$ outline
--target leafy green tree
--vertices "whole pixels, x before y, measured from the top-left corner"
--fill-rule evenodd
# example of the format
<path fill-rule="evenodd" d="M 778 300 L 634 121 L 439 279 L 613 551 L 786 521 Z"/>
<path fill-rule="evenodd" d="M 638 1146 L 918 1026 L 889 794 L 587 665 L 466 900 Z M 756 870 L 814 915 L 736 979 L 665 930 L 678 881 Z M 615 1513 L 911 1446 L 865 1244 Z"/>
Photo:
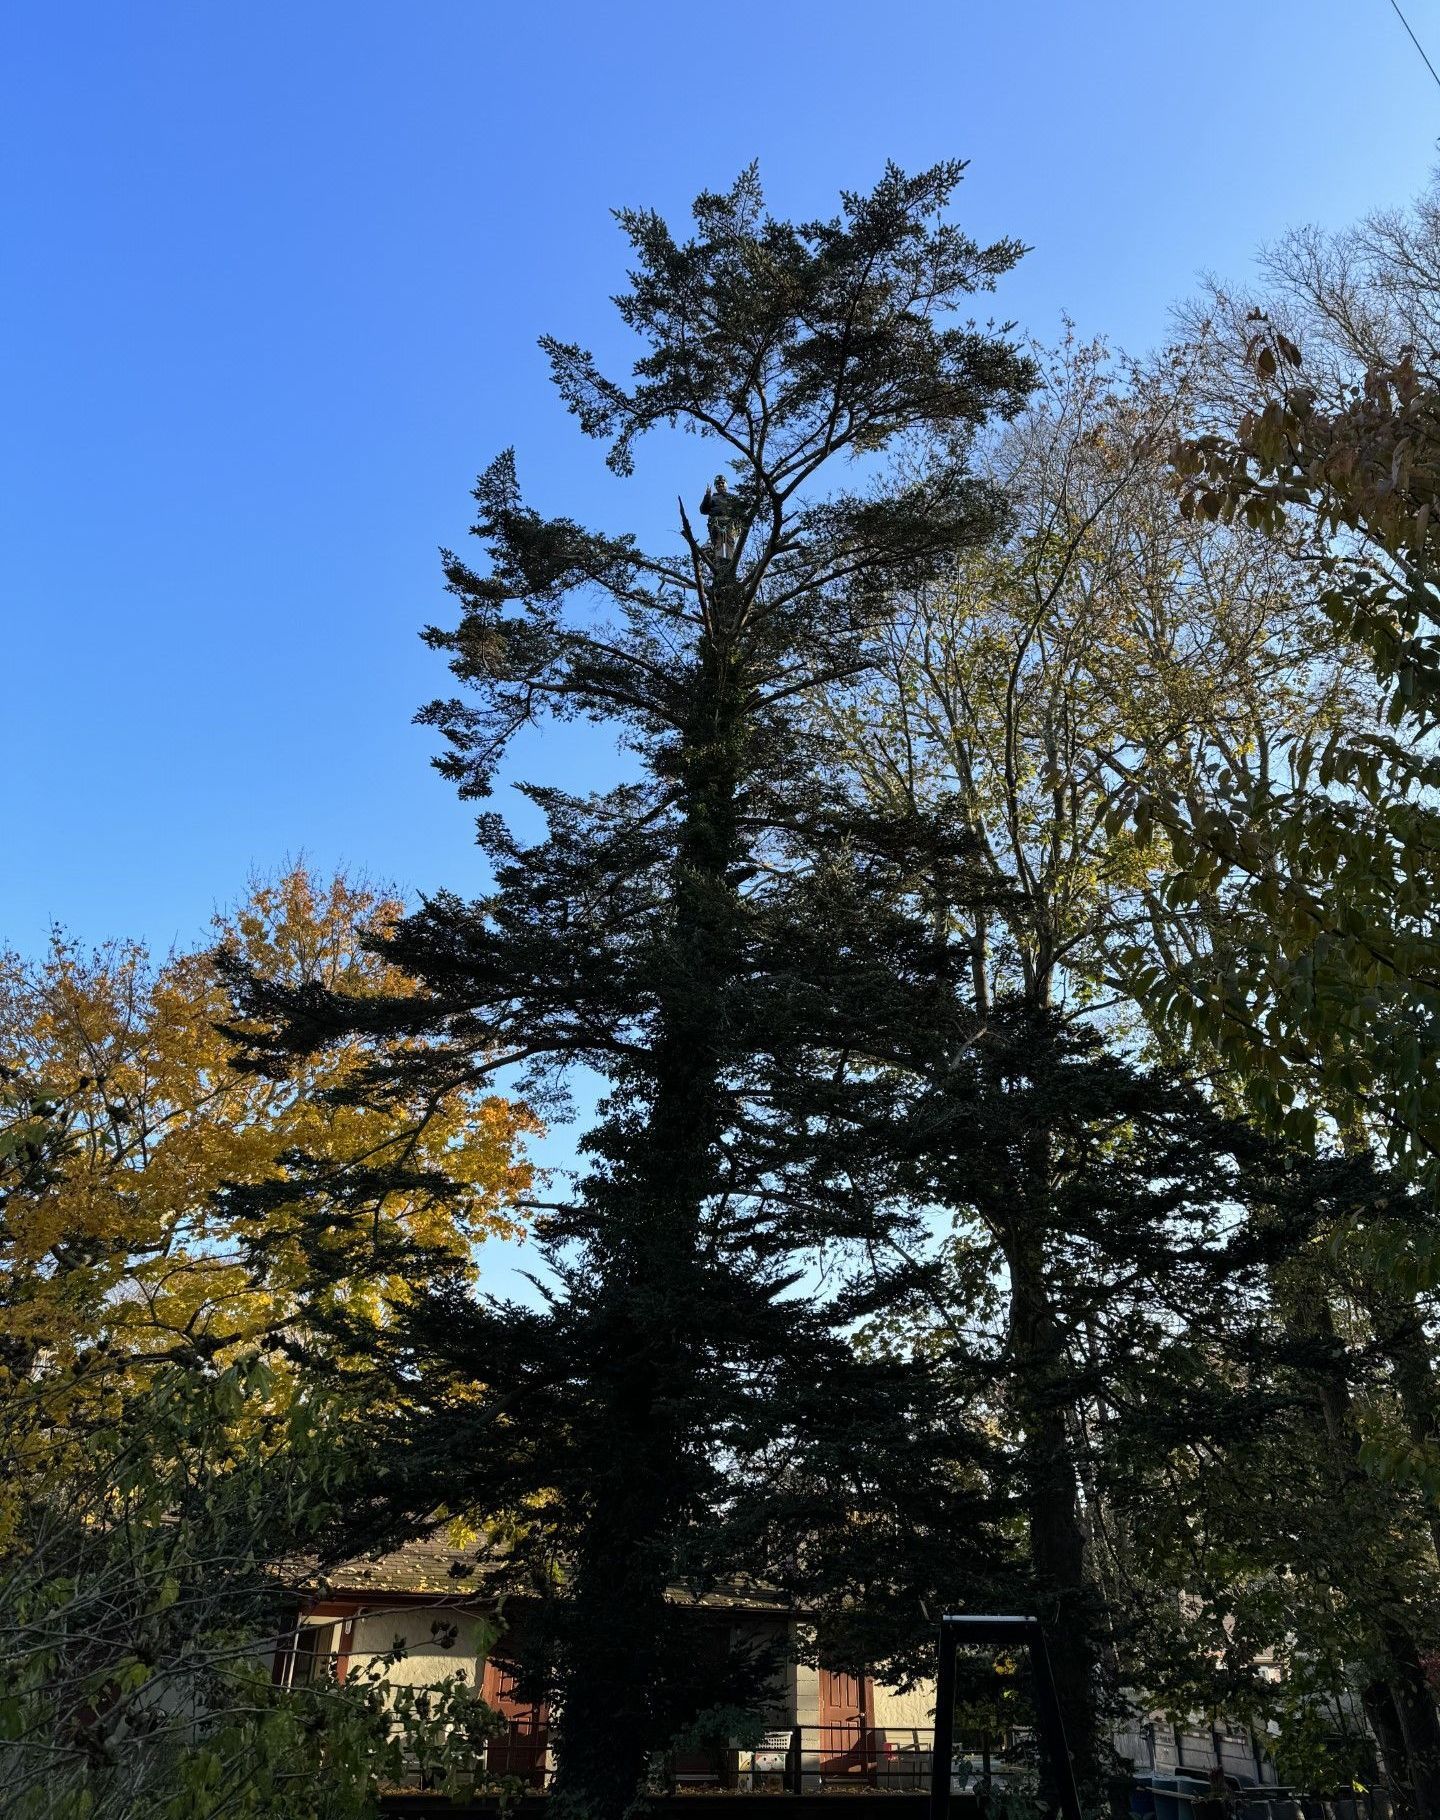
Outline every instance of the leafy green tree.
<path fill-rule="evenodd" d="M 1430 524 L 1435 441 L 1437 216 L 1433 190 L 1413 210 L 1379 215 L 1340 235 L 1298 230 L 1267 254 L 1265 289 L 1252 298 L 1212 294 L 1192 323 L 1207 418 L 1180 448 L 1181 508 L 1193 523 L 1217 523 L 1285 550 L 1298 595 L 1333 626 L 1356 671 L 1374 682 L 1337 722 L 1272 738 L 1267 765 L 1218 763 L 1189 797 L 1161 784 L 1135 797 L 1169 853 L 1165 900 L 1181 912 L 1218 903 L 1224 936 L 1200 965 L 1154 966 L 1148 976 L 1160 1024 L 1209 1049 L 1256 1115 L 1305 1144 L 1336 1126 L 1352 1148 L 1382 1147 L 1404 1171 L 1435 1183 L 1434 1021 L 1434 547 Z M 1403 1594 L 1421 1536 L 1420 1560 L 1432 1563 L 1435 1534 L 1433 1291 L 1437 1251 L 1433 1223 L 1393 1190 L 1361 1198 L 1328 1234 L 1328 1266 L 1311 1259 L 1309 1304 L 1333 1335 L 1350 1334 L 1348 1353 L 1384 1360 L 1387 1395 L 1362 1397 L 1334 1384 L 1317 1391 L 1309 1427 L 1333 1457 L 1322 1532 L 1292 1586 L 1317 1588 L 1290 1634 L 1344 1633 L 1351 1663 L 1366 1664 L 1364 1704 L 1394 1782 L 1415 1809 L 1435 1810 L 1440 1742 L 1418 1662 L 1428 1645 L 1417 1599 Z M 1301 1341 L 1311 1329 L 1292 1295 L 1277 1291 L 1275 1315 Z M 1347 1511 L 1345 1485 L 1365 1488 Z"/>
<path fill-rule="evenodd" d="M 1436 1568 L 1428 1499 L 1417 1482 L 1397 1477 L 1388 1464 L 1407 1415 L 1381 1330 L 1366 1312 L 1373 1295 L 1366 1275 L 1338 1265 L 1332 1238 L 1364 1213 L 1423 1226 L 1433 1219 L 1424 1199 L 1378 1174 L 1369 1158 L 1337 1156 L 1318 1163 L 1267 1145 L 1250 1175 L 1246 1207 L 1249 1238 L 1204 1331 L 1174 1334 L 1154 1354 L 1172 1379 L 1163 1423 L 1112 1421 L 1103 1470 L 1114 1507 L 1126 1513 L 1130 1565 L 1137 1584 L 1171 1589 L 1171 1599 L 1151 1598 L 1141 1636 L 1141 1657 L 1169 1710 L 1198 1710 L 1280 1727 L 1279 1750 L 1296 1773 L 1336 1778 L 1370 1774 L 1361 1712 L 1375 1735 L 1398 1807 L 1407 1815 L 1435 1812 L 1440 1735 L 1424 1665 L 1433 1651 Z"/>
<path fill-rule="evenodd" d="M 1313 614 L 1326 616 L 1375 690 L 1337 725 L 1286 731 L 1267 767 L 1216 765 L 1205 791 L 1191 801 L 1165 787 L 1139 791 L 1145 813 L 1172 849 L 1169 901 L 1188 905 L 1223 894 L 1234 945 L 1221 966 L 1169 974 L 1165 1014 L 1175 1030 L 1215 1046 L 1259 1114 L 1304 1142 L 1328 1118 L 1355 1140 L 1379 1142 L 1402 1167 L 1433 1178 L 1440 1133 L 1435 1085 L 1436 953 L 1429 909 L 1434 900 L 1436 655 L 1434 487 L 1440 344 L 1435 329 L 1440 228 L 1433 189 L 1410 211 L 1377 216 L 1338 236 L 1308 229 L 1288 236 L 1266 259 L 1266 284 L 1252 296 L 1213 295 L 1191 313 L 1205 413 L 1178 453 L 1181 509 L 1193 519 L 1240 527 L 1286 550 Z"/>
<path fill-rule="evenodd" d="M 1430 749 L 1436 687 L 1431 579 L 1437 555 L 1429 528 L 1437 431 L 1436 399 L 1409 364 L 1368 375 L 1363 392 L 1332 413 L 1298 377 L 1299 348 L 1260 331 L 1256 374 L 1276 394 L 1240 422 L 1233 442 L 1211 435 L 1192 441 L 1184 455 L 1185 509 L 1213 517 L 1241 513 L 1254 525 L 1289 537 L 1304 513 L 1317 600 L 1369 660 L 1390 694 L 1385 720 L 1353 723 L 1325 738 L 1297 737 L 1287 752 L 1287 773 L 1256 787 L 1246 778 L 1228 777 L 1199 819 L 1163 792 L 1154 801 L 1177 861 L 1175 891 L 1195 894 L 1236 882 L 1245 909 L 1243 965 L 1183 1000 L 1184 1014 L 1221 1038 L 1265 1110 L 1302 1137 L 1327 1110 L 1345 1125 L 1371 1130 L 1396 1158 L 1430 1175 L 1440 1142 L 1434 1097 L 1435 949 L 1428 916 L 1434 893 L 1436 771 Z M 1279 384 L 1280 362 L 1295 362 L 1296 377 Z"/>
<path fill-rule="evenodd" d="M 1432 1192 L 1436 1179 L 1434 867 L 1435 563 L 1432 518 L 1440 344 L 1436 335 L 1440 229 L 1434 186 L 1412 209 L 1377 215 L 1340 234 L 1300 229 L 1268 252 L 1263 290 L 1251 297 L 1214 294 L 1195 310 L 1194 340 L 1206 367 L 1208 424 L 1180 450 L 1181 508 L 1196 520 L 1233 524 L 1288 550 L 1314 612 L 1326 615 L 1374 693 L 1334 727 L 1288 736 L 1266 775 L 1219 769 L 1200 806 L 1159 791 L 1148 806 L 1172 850 L 1171 902 L 1224 896 L 1231 939 L 1225 967 L 1173 973 L 1165 1016 L 1211 1048 L 1263 1118 L 1302 1139 L 1330 1125 L 1355 1149 L 1379 1148 Z M 1425 1812 L 1440 1800 L 1433 1701 L 1416 1664 L 1427 1648 L 1422 1600 L 1399 1595 L 1421 1535 L 1420 1559 L 1433 1566 L 1436 1528 L 1434 1309 L 1436 1234 L 1428 1210 L 1393 1189 L 1361 1198 L 1330 1232 L 1325 1271 L 1312 1259 L 1312 1304 L 1355 1355 L 1383 1362 L 1384 1395 L 1331 1385 L 1319 1402 L 1339 1481 L 1365 1487 L 1334 1546 L 1314 1558 L 1331 1560 L 1348 1625 L 1353 1660 L 1369 1664 L 1365 1706 L 1395 1783 Z M 1378 1559 L 1394 1563 L 1368 1590 L 1355 1588 L 1353 1568 Z M 1294 1305 L 1282 1296 L 1280 1313 L 1293 1326 Z"/>
<path fill-rule="evenodd" d="M 460 625 L 427 634 L 470 693 L 425 711 L 451 744 L 440 765 L 468 798 L 484 799 L 512 735 L 544 719 L 585 718 L 612 727 L 634 759 L 633 781 L 594 797 L 529 786 L 549 832 L 526 846 L 489 813 L 479 822 L 496 889 L 476 905 L 438 895 L 379 947 L 422 991 L 408 1003 L 279 990 L 235 972 L 246 1017 L 271 1020 L 276 1058 L 364 1029 L 420 1039 L 374 1071 L 374 1085 L 449 1084 L 523 1064 L 533 1093 L 583 1066 L 605 1084 L 581 1182 L 537 1222 L 555 1282 L 540 1310 L 477 1300 L 442 1276 L 417 1285 L 406 1315 L 370 1355 L 397 1416 L 377 1437 L 391 1469 L 370 1503 L 377 1535 L 428 1522 L 441 1502 L 510 1521 L 508 1572 L 565 1589 L 550 1626 L 559 1667 L 559 1801 L 568 1811 L 618 1817 L 631 1801 L 651 1755 L 708 1703 L 670 1641 L 666 1586 L 706 1587 L 742 1571 L 791 1584 L 859 1500 L 876 1499 L 877 1440 L 895 1480 L 937 1499 L 921 1385 L 898 1361 L 856 1359 L 847 1333 L 864 1302 L 806 1282 L 806 1257 L 867 1235 L 870 1212 L 810 1207 L 780 1190 L 756 1093 L 794 1005 L 825 992 L 834 959 L 795 937 L 791 883 L 832 840 L 824 752 L 801 705 L 833 680 L 867 673 L 897 594 L 935 579 L 1002 519 L 995 489 L 969 474 L 965 449 L 981 423 L 1019 407 L 1033 374 L 1003 334 L 947 319 L 1016 261 L 1015 242 L 980 247 L 945 216 L 961 167 L 946 163 L 912 178 L 891 167 L 871 193 L 846 195 L 839 217 L 793 224 L 768 217 L 753 169 L 728 192 L 697 198 L 694 237 L 681 241 L 655 213 L 620 212 L 636 264 L 617 307 L 643 346 L 629 383 L 606 376 L 579 346 L 545 340 L 560 395 L 621 476 L 647 431 L 678 425 L 717 448 L 733 484 L 711 488 L 708 539 L 682 502 L 674 547 L 657 552 L 525 505 L 510 454 L 488 467 L 475 490 L 488 570 L 446 559 Z M 915 475 L 883 480 L 875 459 L 909 437 L 939 450 Z M 835 468 L 859 457 L 854 488 L 826 486 Z"/>
<path fill-rule="evenodd" d="M 1232 1374 L 1226 1421 L 1265 1422 L 1274 1385 L 1255 1365 L 1284 1345 L 1294 1312 L 1263 1273 L 1247 1291 L 1255 1327 L 1274 1332 L 1267 1351 L 1232 1316 L 1227 1220 L 1270 1220 L 1266 1174 L 1281 1166 L 1251 1134 L 1206 1112 L 1195 1088 L 1124 1067 L 1120 1054 L 1144 1047 L 1205 1076 L 1211 1098 L 1238 1109 L 1247 1097 L 1208 1053 L 1178 1043 L 1166 1012 L 1178 979 L 1216 978 L 1244 947 L 1245 911 L 1226 890 L 1177 899 L 1164 837 L 1135 808 L 1148 788 L 1204 812 L 1219 773 L 1267 778 L 1287 741 L 1338 732 L 1369 704 L 1340 633 L 1304 594 L 1305 571 L 1292 552 L 1252 530 L 1176 513 L 1167 459 L 1200 405 L 1189 355 L 1141 368 L 1068 343 L 1045 361 L 1043 388 L 982 455 L 1013 504 L 1008 535 L 970 554 L 895 618 L 888 670 L 830 696 L 827 709 L 866 807 L 891 829 L 949 828 L 952 866 L 912 841 L 908 866 L 869 876 L 874 900 L 855 913 L 887 980 L 914 979 L 914 1000 L 893 1011 L 879 992 L 851 1060 L 893 1075 L 892 1098 L 859 1085 L 836 1122 L 867 1160 L 872 1194 L 901 1194 L 949 1212 L 957 1233 L 909 1320 L 912 1343 L 952 1361 L 953 1395 L 1005 1437 L 986 1478 L 1024 1511 L 1035 1601 L 1054 1623 L 1070 1727 L 1089 1775 L 1099 1772 L 1104 1688 L 1141 1687 L 1183 1715 L 1197 1686 L 1222 1695 L 1202 1625 L 1172 1627 L 1184 1561 L 1139 1568 L 1127 1537 L 1156 1488 L 1107 1490 L 1111 1451 L 1134 1448 L 1182 1486 L 1219 1440 L 1195 1387 L 1220 1368 Z M 1414 1500 L 1371 1478 L 1367 1495 L 1325 1505 L 1334 1534 L 1369 1514 L 1364 1545 L 1316 1556 L 1293 1631 L 1339 1642 L 1370 1663 L 1369 1705 L 1408 1700 L 1422 1757 L 1430 1748 L 1413 1687 L 1419 1646 L 1392 1590 L 1385 1638 L 1357 1619 L 1380 1582 L 1361 1564 L 1415 1549 Z M 1428 1343 L 1413 1317 L 1404 1325 L 1416 1420 L 1427 1421 Z M 1158 1132 L 1174 1119 L 1192 1122 L 1162 1175 L 1171 1201 L 1152 1191 Z M 1290 1545 L 1257 1519 L 1248 1529 L 1257 1561 Z M 923 1155 L 914 1133 L 950 1129 L 954 1154 Z M 1077 1228 L 1070 1208 L 1084 1182 L 1096 1227 Z M 896 905 L 932 933 L 931 951 L 900 923 Z M 1316 1252 L 1314 1227 L 1299 1223 L 1285 1242 Z M 1105 1233 L 1125 1249 L 1126 1270 L 1109 1270 Z M 992 1173 L 966 1171 L 995 1147 Z"/>
<path fill-rule="evenodd" d="M 168 1364 L 139 1389 L 120 1368 L 91 1360 L 87 1398 L 67 1404 L 69 1419 L 82 1422 L 44 1480 L 30 1485 L 0 1562 L 0 1750 L 6 1811 L 22 1820 L 130 1820 L 140 1812 L 180 1820 L 223 1814 L 259 1820 L 348 1820 L 371 1812 L 376 1776 L 390 1747 L 390 1726 L 379 1687 L 272 1688 L 269 1661 L 286 1621 L 282 1583 L 272 1567 L 285 1552 L 304 1550 L 341 1489 L 341 1460 L 319 1409 L 303 1397 L 276 1411 L 271 1371 L 254 1356 L 197 1372 Z M 11 1460 L 17 1401 L 5 1403 L 0 1443 Z"/>

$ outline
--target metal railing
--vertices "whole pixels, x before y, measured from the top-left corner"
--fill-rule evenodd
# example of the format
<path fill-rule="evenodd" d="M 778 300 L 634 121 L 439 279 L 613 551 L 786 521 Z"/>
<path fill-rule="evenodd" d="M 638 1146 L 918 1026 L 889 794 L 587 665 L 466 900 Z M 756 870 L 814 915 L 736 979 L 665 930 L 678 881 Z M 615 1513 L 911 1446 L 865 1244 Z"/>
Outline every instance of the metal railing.
<path fill-rule="evenodd" d="M 934 1757 L 934 1728 L 850 1724 L 794 1726 L 770 1731 L 754 1748 L 719 1747 L 674 1758 L 665 1781 L 677 1793 L 723 1789 L 740 1792 L 798 1794 L 854 1791 L 866 1787 L 890 1793 L 925 1793 L 930 1790 Z M 1026 1775 L 1034 1757 L 1024 1733 L 1016 1732 L 994 1737 L 978 1733 L 957 1738 L 952 1763 L 952 1787 L 956 1793 L 982 1787 L 1001 1787 Z"/>
<path fill-rule="evenodd" d="M 750 1747 L 721 1744 L 655 1760 L 654 1786 L 678 1795 L 723 1791 L 754 1794 L 933 1793 L 935 1728 L 852 1723 L 776 1727 Z M 1379 1790 L 1363 1797 L 1301 1803 L 1287 1790 L 1260 1786 L 1266 1772 L 1251 1739 L 1146 1725 L 1116 1742 L 1134 1759 L 1141 1803 L 1156 1820 L 1194 1820 L 1193 1804 L 1211 1768 L 1224 1772 L 1236 1792 L 1240 1820 L 1391 1820 L 1389 1801 Z M 512 1793 L 545 1793 L 554 1779 L 549 1727 L 529 1715 L 516 1717 L 461 1764 L 449 1764 L 479 1785 Z M 1034 1785 L 1038 1754 L 1035 1735 L 1020 1727 L 993 1734 L 956 1730 L 951 1737 L 951 1793 L 1018 1792 Z M 275 1678 L 288 1685 L 317 1687 L 334 1681 L 342 1660 L 331 1651 L 295 1651 L 280 1657 Z M 403 1782 L 414 1789 L 436 1786 L 436 1775 L 414 1751 L 407 1749 Z"/>
<path fill-rule="evenodd" d="M 924 1794 L 930 1789 L 933 1759 L 933 1728 L 832 1725 L 782 1728 L 766 1733 L 754 1747 L 723 1744 L 657 1759 L 654 1769 L 655 1790 L 679 1795 L 721 1792 L 769 1794 L 855 1793 L 868 1788 L 878 1792 Z M 554 1766 L 547 1732 L 513 1721 L 508 1734 L 488 1741 L 472 1767 L 478 1781 L 494 1786 L 504 1783 L 537 1793 L 549 1789 Z M 1003 1787 L 1012 1771 L 999 1740 L 992 1752 L 989 1739 L 975 1738 L 973 1751 L 958 1751 L 952 1767 L 952 1787 L 958 1792 L 981 1786 Z M 411 1785 L 424 1784 L 417 1764 Z"/>

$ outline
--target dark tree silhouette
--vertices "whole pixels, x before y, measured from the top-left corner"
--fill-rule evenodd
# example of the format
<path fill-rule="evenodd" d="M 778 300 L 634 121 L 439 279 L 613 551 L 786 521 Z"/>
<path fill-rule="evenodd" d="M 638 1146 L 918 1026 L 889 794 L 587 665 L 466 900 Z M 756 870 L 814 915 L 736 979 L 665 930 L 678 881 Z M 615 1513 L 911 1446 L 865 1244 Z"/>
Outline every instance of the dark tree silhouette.
<path fill-rule="evenodd" d="M 529 786 L 549 832 L 526 846 L 491 812 L 479 817 L 496 887 L 478 904 L 438 895 L 399 928 L 384 950 L 426 989 L 421 999 L 358 1001 L 236 977 L 254 1066 L 360 1027 L 415 1039 L 367 1088 L 481 1082 L 519 1064 L 536 1095 L 579 1068 L 605 1082 L 583 1181 L 536 1221 L 557 1283 L 541 1310 L 483 1300 L 425 1259 L 406 1318 L 366 1335 L 364 1368 L 376 1372 L 377 1477 L 367 1516 L 376 1540 L 432 1519 L 441 1504 L 504 1520 L 506 1573 L 558 1588 L 544 1649 L 558 1665 L 559 1799 L 567 1810 L 619 1819 L 657 1747 L 737 1678 L 698 1676 L 673 1645 L 666 1589 L 708 1587 L 744 1572 L 788 1586 L 849 1572 L 850 1551 L 826 1545 L 863 1514 L 878 1545 L 899 1522 L 876 1463 L 911 1502 L 904 1527 L 936 1537 L 968 1511 L 963 1434 L 946 1435 L 915 1364 L 857 1356 L 849 1334 L 879 1291 L 843 1277 L 824 1290 L 804 1272 L 892 1212 L 793 1188 L 796 1123 L 779 1134 L 763 1103 L 778 1055 L 860 955 L 829 954 L 794 925 L 816 895 L 796 887 L 847 834 L 807 699 L 836 682 L 864 679 L 894 598 L 937 577 L 1002 521 L 1003 503 L 967 470 L 967 441 L 989 417 L 1018 409 L 1033 375 L 1003 332 L 954 321 L 954 309 L 1016 262 L 1016 242 L 980 247 L 945 215 L 962 167 L 952 162 L 912 177 L 893 168 L 831 219 L 791 224 L 766 215 L 756 171 L 694 203 L 695 236 L 681 241 L 654 212 L 619 213 L 636 265 L 617 307 L 644 347 L 628 383 L 609 379 L 580 347 L 545 340 L 560 395 L 622 476 L 646 431 L 678 426 L 710 440 L 733 476 L 723 535 L 705 539 L 682 502 L 670 554 L 527 507 L 507 452 L 476 486 L 485 569 L 445 558 L 460 624 L 426 633 L 468 693 L 424 711 L 450 744 L 439 765 L 468 798 L 485 799 L 511 736 L 545 719 L 585 718 L 613 726 L 635 760 L 635 780 L 598 796 Z M 322 1178 L 306 1232 L 321 1263 L 328 1224 L 362 1218 L 374 1180 Z M 911 441 L 925 456 L 891 479 L 876 458 Z M 966 1552 L 984 1568 L 984 1527 L 967 1519 Z M 856 456 L 850 487 L 829 477 Z"/>

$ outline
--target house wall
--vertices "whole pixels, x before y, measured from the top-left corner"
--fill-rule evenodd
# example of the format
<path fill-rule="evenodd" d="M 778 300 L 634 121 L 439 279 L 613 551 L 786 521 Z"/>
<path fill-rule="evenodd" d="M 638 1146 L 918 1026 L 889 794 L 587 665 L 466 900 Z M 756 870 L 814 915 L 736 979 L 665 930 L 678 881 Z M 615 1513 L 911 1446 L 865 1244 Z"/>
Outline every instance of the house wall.
<path fill-rule="evenodd" d="M 873 1686 L 871 1724 L 878 1729 L 900 1731 L 915 1728 L 929 1730 L 934 1724 L 935 1690 L 933 1683 L 926 1682 L 903 1694 L 887 1687 L 877 1681 Z"/>
<path fill-rule="evenodd" d="M 793 1724 L 801 1726 L 818 1726 L 820 1715 L 819 1678 L 818 1670 L 812 1664 L 791 1662 L 788 1666 L 788 1713 Z"/>
<path fill-rule="evenodd" d="M 434 1684 L 463 1671 L 467 1683 L 476 1687 L 482 1676 L 488 1629 L 481 1617 L 450 1608 L 410 1605 L 361 1613 L 354 1621 L 348 1673 L 356 1676 L 389 1652 L 399 1637 L 405 1641 L 405 1656 L 385 1669 L 385 1680 L 394 1687 Z M 455 1642 L 447 1649 L 441 1638 L 455 1631 Z"/>

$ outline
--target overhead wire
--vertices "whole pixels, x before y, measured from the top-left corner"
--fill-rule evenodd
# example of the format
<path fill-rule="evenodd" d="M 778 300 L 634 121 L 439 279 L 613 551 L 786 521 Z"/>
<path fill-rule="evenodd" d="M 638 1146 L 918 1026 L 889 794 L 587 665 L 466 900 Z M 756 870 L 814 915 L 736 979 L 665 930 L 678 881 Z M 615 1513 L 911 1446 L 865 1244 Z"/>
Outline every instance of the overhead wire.
<path fill-rule="evenodd" d="M 1435 83 L 1440 89 L 1440 76 L 1410 25 L 1397 0 L 1389 0 L 1390 5 L 1407 33 Z"/>

